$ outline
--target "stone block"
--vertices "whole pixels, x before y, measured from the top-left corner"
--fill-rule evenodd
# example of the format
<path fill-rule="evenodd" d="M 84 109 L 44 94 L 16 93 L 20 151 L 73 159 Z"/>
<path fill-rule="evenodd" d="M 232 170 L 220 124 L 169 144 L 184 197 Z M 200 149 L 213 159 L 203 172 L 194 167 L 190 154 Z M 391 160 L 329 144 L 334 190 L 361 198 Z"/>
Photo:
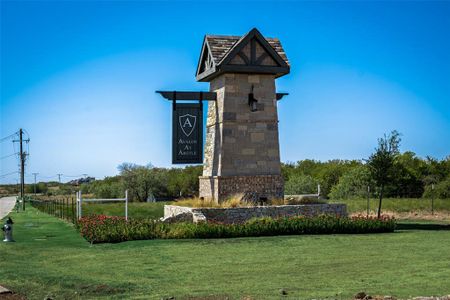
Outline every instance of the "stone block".
<path fill-rule="evenodd" d="M 248 83 L 260 83 L 260 76 L 258 75 L 249 75 L 248 78 Z"/>
<path fill-rule="evenodd" d="M 193 223 L 206 223 L 207 221 L 206 217 L 205 216 L 202 212 L 193 210 L 192 215 L 192 219 Z"/>
<path fill-rule="evenodd" d="M 268 154 L 269 157 L 278 157 L 279 155 L 279 150 L 277 149 L 269 149 L 267 154 Z"/>
<path fill-rule="evenodd" d="M 238 114 L 236 119 L 240 121 L 248 121 L 250 117 L 250 113 L 249 108 L 248 111 L 249 112 L 241 112 Z M 248 106 L 246 107 L 248 108 Z"/>
<path fill-rule="evenodd" d="M 253 148 L 245 148 L 247 149 L 242 149 L 242 154 L 245 155 L 255 155 L 255 149 Z"/>
<path fill-rule="evenodd" d="M 224 112 L 223 115 L 223 120 L 228 121 L 232 121 L 236 120 L 236 113 L 234 112 Z"/>
<path fill-rule="evenodd" d="M 276 123 L 268 123 L 267 125 L 267 129 L 270 131 L 277 131 L 278 129 L 278 124 Z M 275 133 L 278 135 L 278 132 Z"/>
<path fill-rule="evenodd" d="M 236 143 L 236 138 L 230 137 L 226 136 L 228 137 L 225 137 L 224 142 L 227 144 L 232 144 Z"/>
<path fill-rule="evenodd" d="M 251 133 L 250 139 L 251 137 L 251 142 L 260 143 L 258 142 L 263 142 L 265 138 L 265 134 L 264 133 L 256 132 L 255 133 Z"/>
<path fill-rule="evenodd" d="M 233 136 L 233 130 L 230 128 L 224 128 L 223 131 L 223 136 L 226 137 Z"/>

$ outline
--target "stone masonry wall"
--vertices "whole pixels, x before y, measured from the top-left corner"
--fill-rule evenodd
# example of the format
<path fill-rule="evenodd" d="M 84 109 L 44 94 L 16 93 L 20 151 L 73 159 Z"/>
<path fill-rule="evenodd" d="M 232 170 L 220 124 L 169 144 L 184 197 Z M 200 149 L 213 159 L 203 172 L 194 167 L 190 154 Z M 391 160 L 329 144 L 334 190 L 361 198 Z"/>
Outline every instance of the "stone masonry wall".
<path fill-rule="evenodd" d="M 176 216 L 177 213 L 185 213 L 187 208 L 192 214 L 202 214 L 205 218 L 207 222 L 211 221 L 229 224 L 234 223 L 243 223 L 252 218 L 259 217 L 270 217 L 274 218 L 296 216 L 316 216 L 326 214 L 340 216 L 347 216 L 346 204 L 310 204 L 308 205 L 293 205 L 271 206 L 244 207 L 236 208 L 190 208 L 184 207 L 180 210 L 180 206 L 166 205 L 164 209 L 165 214 L 164 218 Z"/>
<path fill-rule="evenodd" d="M 274 175 L 281 175 L 279 149 L 277 105 L 274 75 L 224 74 L 213 80 L 210 84 L 210 90 L 217 93 L 217 100 L 208 102 L 208 112 L 206 128 L 206 138 L 203 176 Z M 251 112 L 248 103 L 248 95 L 253 89 L 254 97 L 258 100 L 256 112 Z"/>
<path fill-rule="evenodd" d="M 284 192 L 284 181 L 282 175 L 257 175 L 253 176 L 203 176 L 199 178 L 199 188 L 201 196 L 206 199 L 226 199 L 235 196 L 251 196 L 254 200 L 258 200 L 262 198 L 271 199 L 279 199 L 283 198 Z"/>
<path fill-rule="evenodd" d="M 204 160 L 203 175 L 199 180 L 200 187 L 199 191 L 200 197 L 207 199 L 213 199 L 219 202 L 235 194 L 258 193 L 267 198 L 282 198 L 284 189 L 281 174 L 279 147 L 277 105 L 274 75 L 250 74 L 224 74 L 212 80 L 210 84 L 210 90 L 217 93 L 217 101 L 208 101 L 208 112 L 206 128 L 206 140 L 204 152 Z M 254 99 L 258 99 L 256 112 L 251 112 L 248 103 L 248 97 L 253 85 Z"/>

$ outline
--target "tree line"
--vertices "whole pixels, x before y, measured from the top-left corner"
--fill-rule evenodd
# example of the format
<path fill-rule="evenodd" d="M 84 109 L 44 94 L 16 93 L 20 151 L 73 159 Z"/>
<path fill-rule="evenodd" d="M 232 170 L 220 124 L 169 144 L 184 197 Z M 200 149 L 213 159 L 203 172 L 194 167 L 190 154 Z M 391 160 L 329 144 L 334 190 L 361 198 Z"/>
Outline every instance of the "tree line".
<path fill-rule="evenodd" d="M 292 195 L 317 193 L 317 188 L 320 184 L 321 196 L 325 198 L 338 199 L 345 199 L 370 196 L 380 198 L 380 204 L 383 197 L 414 198 L 450 198 L 450 156 L 440 160 L 430 157 L 421 158 L 411 151 L 401 153 L 399 149 L 401 138 L 396 130 L 378 140 L 378 145 L 368 159 L 356 160 L 343 160 L 337 159 L 324 162 L 316 160 L 305 159 L 296 162 L 282 163 L 282 175 L 285 181 L 285 194 Z M 53 194 L 72 194 L 79 189 L 85 194 L 91 194 L 98 198 L 122 198 L 125 190 L 129 191 L 130 200 L 143 202 L 150 199 L 165 200 L 198 196 L 199 177 L 202 173 L 202 166 L 187 166 L 183 168 L 159 168 L 150 164 L 145 166 L 128 163 L 123 163 L 118 167 L 119 175 L 75 186 L 69 184 L 49 183 L 37 183 L 36 188 L 36 193 Z M 30 193 L 34 192 L 35 185 L 31 184 L 26 186 L 26 192 Z"/>
<path fill-rule="evenodd" d="M 307 159 L 292 163 L 282 163 L 282 172 L 285 182 L 285 194 L 303 194 L 316 193 L 319 183 L 321 188 L 321 196 L 326 198 L 341 199 L 360 197 L 367 197 L 368 189 L 371 197 L 379 196 L 381 187 L 371 173 L 369 160 L 330 160 L 325 162 Z M 82 192 L 91 193 L 100 198 L 106 198 L 123 197 L 124 190 L 128 188 L 131 199 L 138 201 L 145 201 L 150 198 L 163 199 L 169 199 L 198 196 L 198 178 L 202 172 L 202 166 L 188 166 L 184 168 L 158 168 L 151 165 L 143 166 L 125 163 L 119 166 L 120 175 L 81 185 Z M 382 170 L 379 176 L 388 175 L 383 183 L 383 196 L 388 197 L 411 198 L 429 197 L 433 196 L 437 198 L 450 198 L 450 157 L 440 160 L 429 157 L 421 158 L 411 151 L 396 154 L 392 162 L 393 167 L 387 171 Z"/>
<path fill-rule="evenodd" d="M 321 195 L 326 198 L 338 199 L 366 197 L 369 192 L 370 197 L 379 196 L 381 186 L 377 184 L 376 180 L 371 173 L 370 164 L 363 160 L 330 160 L 326 162 L 306 159 L 293 163 L 282 164 L 282 171 L 285 182 L 285 194 L 303 194 L 316 193 L 320 183 Z M 388 171 L 379 175 L 387 174 L 386 180 L 383 184 L 383 192 L 385 197 L 408 198 L 419 198 L 423 197 L 450 198 L 450 157 L 440 160 L 429 157 L 423 158 L 417 157 L 414 152 L 409 151 L 396 155 L 392 163 L 393 167 Z"/>

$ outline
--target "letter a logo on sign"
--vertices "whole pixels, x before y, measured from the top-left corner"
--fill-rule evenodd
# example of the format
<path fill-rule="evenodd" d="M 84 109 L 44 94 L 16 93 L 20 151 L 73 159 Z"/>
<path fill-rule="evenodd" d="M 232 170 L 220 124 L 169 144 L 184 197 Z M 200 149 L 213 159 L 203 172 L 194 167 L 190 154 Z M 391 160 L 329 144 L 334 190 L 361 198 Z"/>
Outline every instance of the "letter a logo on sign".
<path fill-rule="evenodd" d="M 191 114 L 186 114 L 182 116 L 179 116 L 179 123 L 183 132 L 186 136 L 190 136 L 194 130 L 195 129 L 196 121 L 196 116 L 190 115 Z"/>

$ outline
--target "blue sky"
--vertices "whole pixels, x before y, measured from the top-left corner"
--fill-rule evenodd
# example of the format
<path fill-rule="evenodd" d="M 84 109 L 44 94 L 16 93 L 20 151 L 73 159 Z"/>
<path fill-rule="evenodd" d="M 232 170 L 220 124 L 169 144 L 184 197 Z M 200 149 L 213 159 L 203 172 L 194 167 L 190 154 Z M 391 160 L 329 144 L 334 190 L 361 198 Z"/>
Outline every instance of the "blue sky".
<path fill-rule="evenodd" d="M 171 105 L 153 92 L 160 89 L 208 90 L 208 83 L 195 83 L 195 71 L 204 34 L 224 34 L 243 35 L 255 26 L 266 36 L 280 38 L 291 63 L 291 74 L 277 80 L 277 91 L 291 93 L 279 103 L 281 161 L 295 161 L 308 158 L 321 160 L 366 158 L 374 149 L 378 137 L 395 129 L 403 134 L 402 151 L 410 150 L 422 157 L 429 155 L 440 159 L 450 155 L 450 2 L 284 2 L 278 1 L 224 2 L 78 1 L 1 1 L 1 44 L 0 139 L 24 127 L 31 137 L 27 181 L 31 181 L 31 172 L 40 172 L 38 179 L 46 180 L 58 173 L 69 175 L 87 174 L 100 178 L 117 173 L 116 166 L 123 162 L 171 166 Z M 0 175 L 17 171 L 17 158 L 0 159 Z M 12 142 L 0 143 L 2 157 L 14 152 Z M 0 182 L 16 182 L 17 174 L 0 178 Z"/>

